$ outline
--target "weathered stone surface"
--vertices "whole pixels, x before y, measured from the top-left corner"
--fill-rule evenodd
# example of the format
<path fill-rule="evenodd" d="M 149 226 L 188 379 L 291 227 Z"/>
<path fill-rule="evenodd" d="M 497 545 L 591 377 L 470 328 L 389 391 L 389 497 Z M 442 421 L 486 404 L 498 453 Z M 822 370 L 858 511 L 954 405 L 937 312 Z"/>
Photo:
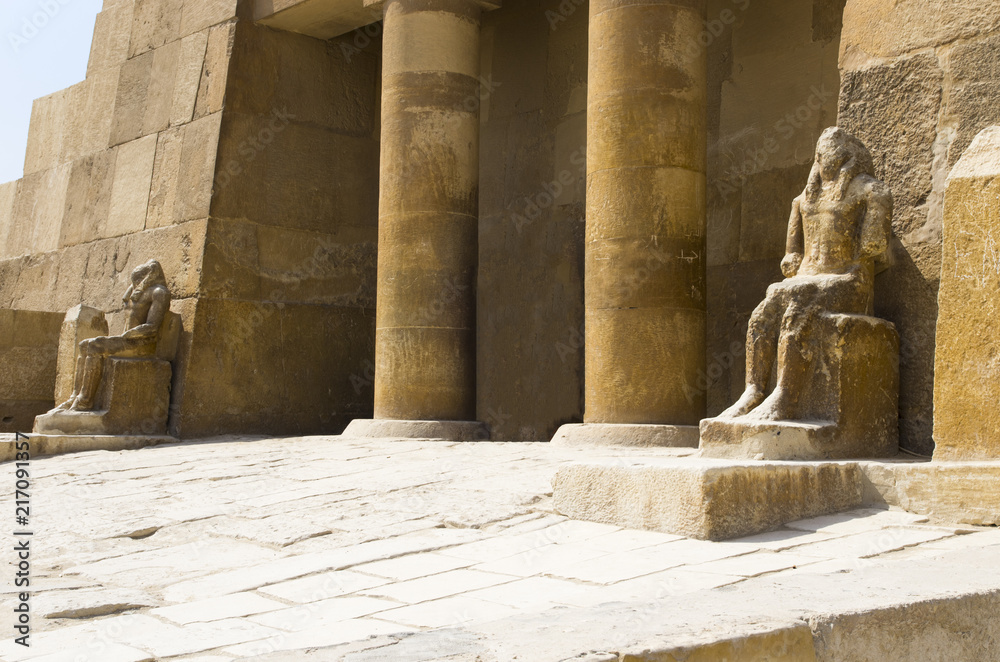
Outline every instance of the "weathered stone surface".
<path fill-rule="evenodd" d="M 936 337 L 934 419 L 935 459 L 948 460 L 1000 459 L 1000 414 L 996 405 L 1000 398 L 997 376 L 1000 372 L 1000 326 L 997 322 L 1000 306 L 1000 209 L 996 203 L 1000 192 L 1000 127 L 991 127 L 980 134 L 953 170 L 949 178 L 945 204 L 944 257 L 939 294 L 939 316 Z"/>
<path fill-rule="evenodd" d="M 60 231 L 65 211 L 65 202 L 72 168 L 70 163 L 58 167 L 28 175 L 20 182 L 14 204 L 11 227 L 8 237 L 8 251 L 10 255 L 24 255 L 30 253 L 42 253 L 58 248 Z"/>
<path fill-rule="evenodd" d="M 128 55 L 130 59 L 173 41 L 181 36 L 180 31 L 184 4 L 184 0 L 134 0 L 131 37 Z"/>
<path fill-rule="evenodd" d="M 112 146 L 132 141 L 142 136 L 147 104 L 147 100 L 155 54 L 151 51 L 130 59 L 121 67 L 114 110 L 110 141 Z"/>
<path fill-rule="evenodd" d="M 109 149 L 76 161 L 72 165 L 66 198 L 66 203 L 60 238 L 60 247 L 72 246 L 92 241 L 101 237 L 106 227 L 106 221 L 110 207 L 117 154 L 117 149 Z"/>
<path fill-rule="evenodd" d="M 208 31 L 201 31 L 184 38 L 181 42 L 181 51 L 177 65 L 170 119 L 171 126 L 187 123 L 192 119 L 203 69 L 208 41 Z"/>
<path fill-rule="evenodd" d="M 230 61 L 235 35 L 235 23 L 229 22 L 212 27 L 209 31 L 203 67 L 193 117 L 197 119 L 220 111 L 224 105 Z"/>
<path fill-rule="evenodd" d="M 551 441 L 554 445 L 569 446 L 615 446 L 638 447 L 682 447 L 697 448 L 699 441 L 699 430 L 697 426 L 640 425 L 634 424 L 569 424 L 561 426 Z"/>
<path fill-rule="evenodd" d="M 114 182 L 111 192 L 107 219 L 104 231 L 105 236 L 111 237 L 132 234 L 143 230 L 145 226 L 158 136 L 151 135 L 119 146 L 117 152 Z"/>
<path fill-rule="evenodd" d="M 860 466 L 866 481 L 865 503 L 882 506 L 887 505 L 928 516 L 938 523 L 960 523 L 984 526 L 1000 526 L 1000 489 L 997 484 L 1000 473 L 1000 462 L 941 461 L 936 458 L 934 462 L 903 462 L 895 463 L 861 462 Z"/>
<path fill-rule="evenodd" d="M 237 0 L 204 0 L 197 2 L 185 1 L 183 14 L 180 29 L 180 35 L 184 37 L 236 17 Z"/>
<path fill-rule="evenodd" d="M 729 463 L 713 460 L 652 458 L 637 460 L 623 460 L 571 464 L 561 467 L 553 479 L 555 506 L 558 512 L 573 518 L 676 534 L 700 539 L 723 540 L 767 531 L 793 520 L 860 507 L 863 494 L 861 473 L 856 464 L 754 463 Z"/>
<path fill-rule="evenodd" d="M 121 66 L 127 60 L 132 29 L 132 15 L 134 6 L 134 2 L 122 2 L 105 9 L 97 15 L 88 63 L 87 72 L 88 78 L 100 70 Z"/>
<path fill-rule="evenodd" d="M 58 348 L 58 367 L 54 393 L 56 402 L 61 403 L 69 399 L 74 390 L 74 375 L 79 355 L 79 346 L 82 341 L 109 334 L 108 323 L 102 311 L 81 304 L 70 309 L 63 318 L 59 335 Z"/>
<path fill-rule="evenodd" d="M 982 5 L 972 0 L 930 0 L 920 3 L 885 0 L 849 0 L 845 9 L 841 59 L 846 62 L 868 57 L 887 58 L 979 36 L 1000 30 L 1000 18 L 995 13 L 982 11 Z"/>
<path fill-rule="evenodd" d="M 145 104 L 141 135 L 148 135 L 160 132 L 169 126 L 174 100 L 176 82 L 182 49 L 182 43 L 179 39 L 154 50 Z"/>
<path fill-rule="evenodd" d="M 0 309 L 0 432 L 28 431 L 32 425 L 34 417 L 51 408 L 51 392 L 55 383 L 56 357 L 59 335 L 57 320 L 59 314 L 32 311 Z"/>
<path fill-rule="evenodd" d="M 343 434 L 348 437 L 364 438 L 435 439 L 446 441 L 487 441 L 491 437 L 487 424 L 474 421 L 412 421 L 377 419 L 356 419 L 348 425 Z"/>

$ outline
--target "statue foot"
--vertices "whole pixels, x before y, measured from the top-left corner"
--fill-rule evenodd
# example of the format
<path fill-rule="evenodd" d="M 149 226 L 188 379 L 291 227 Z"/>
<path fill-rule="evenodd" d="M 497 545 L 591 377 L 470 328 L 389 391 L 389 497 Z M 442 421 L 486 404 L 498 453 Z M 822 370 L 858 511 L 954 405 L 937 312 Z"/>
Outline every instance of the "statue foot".
<path fill-rule="evenodd" d="M 72 407 L 75 411 L 90 411 L 93 407 L 93 403 L 90 401 L 85 401 L 82 397 L 77 397 Z"/>
<path fill-rule="evenodd" d="M 55 407 L 50 413 L 65 411 L 72 409 L 76 399 L 76 396 L 71 396 L 69 399 Z"/>
<path fill-rule="evenodd" d="M 792 408 L 793 400 L 786 389 L 777 388 L 751 413 L 747 415 L 747 419 L 763 421 L 769 421 L 792 420 Z"/>
<path fill-rule="evenodd" d="M 747 389 L 736 403 L 719 415 L 719 418 L 736 418 L 746 415 L 760 405 L 765 399 L 766 395 L 762 389 L 754 385 L 748 385 Z"/>

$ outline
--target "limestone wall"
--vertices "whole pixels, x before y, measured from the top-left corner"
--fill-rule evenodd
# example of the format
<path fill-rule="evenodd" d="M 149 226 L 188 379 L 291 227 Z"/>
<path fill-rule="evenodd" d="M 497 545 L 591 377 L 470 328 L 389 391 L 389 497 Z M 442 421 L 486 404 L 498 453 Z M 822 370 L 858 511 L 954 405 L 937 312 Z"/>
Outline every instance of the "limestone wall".
<path fill-rule="evenodd" d="M 235 431 L 265 433 L 339 432 L 353 418 L 371 417 L 373 395 L 374 309 L 377 240 L 379 39 L 358 50 L 345 40 L 326 41 L 241 22 L 236 27 L 218 154 L 214 198 L 207 230 L 202 276 L 188 376 L 183 385 L 180 432 L 188 437 Z"/>
<path fill-rule="evenodd" d="M 937 300 L 941 267 L 944 196 L 948 173 L 981 130 L 1000 121 L 1000 14 L 994 4 L 960 0 L 849 0 L 845 11 L 841 63 L 844 74 L 840 108 L 840 124 L 866 141 L 873 152 L 877 170 L 894 191 L 896 202 L 894 229 L 901 242 L 896 251 L 897 265 L 878 279 L 876 290 L 876 313 L 895 322 L 901 334 L 901 438 L 904 446 L 929 454 L 933 448 L 932 431 L 935 329 L 938 311 Z"/>
<path fill-rule="evenodd" d="M 57 365 L 57 353 L 62 316 L 58 313 L 0 309 L 0 432 L 31 432 L 34 417 L 47 411 L 53 407 Z"/>

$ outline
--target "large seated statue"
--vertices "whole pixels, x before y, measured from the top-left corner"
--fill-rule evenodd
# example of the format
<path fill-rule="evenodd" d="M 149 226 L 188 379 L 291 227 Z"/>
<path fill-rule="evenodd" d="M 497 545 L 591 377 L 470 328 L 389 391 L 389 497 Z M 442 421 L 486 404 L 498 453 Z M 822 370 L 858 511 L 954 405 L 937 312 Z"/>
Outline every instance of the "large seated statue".
<path fill-rule="evenodd" d="M 72 394 L 50 412 L 36 419 L 34 431 L 41 434 L 164 435 L 169 411 L 169 394 L 172 371 L 170 363 L 176 352 L 180 327 L 179 316 L 169 310 L 171 297 L 162 268 L 155 259 L 136 267 L 131 276 L 131 284 L 122 299 L 128 315 L 122 335 L 99 336 L 69 343 L 69 351 L 75 351 L 76 360 L 65 362 L 74 367 Z M 80 314 L 71 312 L 63 331 L 75 340 L 75 326 Z"/>
<path fill-rule="evenodd" d="M 747 335 L 746 389 L 737 402 L 715 419 L 701 422 L 701 455 L 711 457 L 782 460 L 831 459 L 892 456 L 898 449 L 898 336 L 892 323 L 873 317 L 875 274 L 889 266 L 893 198 L 887 186 L 875 177 L 872 156 L 860 140 L 838 128 L 826 129 L 818 142 L 814 164 L 805 191 L 793 202 L 787 237 L 787 253 L 780 266 L 786 279 L 769 287 L 765 299 L 752 314 Z"/>

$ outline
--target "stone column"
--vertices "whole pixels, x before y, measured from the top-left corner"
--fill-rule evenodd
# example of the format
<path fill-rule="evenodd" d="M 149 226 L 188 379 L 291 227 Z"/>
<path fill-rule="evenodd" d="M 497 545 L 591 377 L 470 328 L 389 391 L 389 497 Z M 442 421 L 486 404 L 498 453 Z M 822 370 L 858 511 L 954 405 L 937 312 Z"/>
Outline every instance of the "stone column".
<path fill-rule="evenodd" d="M 480 95 L 479 56 L 481 4 L 469 0 L 387 0 L 384 9 L 383 66 L 375 382 L 375 422 L 355 422 L 345 434 L 370 436 L 437 437 L 462 440 L 487 436 L 485 426 L 476 422 L 476 351 L 475 312 L 478 253 L 479 121 Z"/>
<path fill-rule="evenodd" d="M 556 436 L 557 441 L 697 446 L 699 420 L 705 416 L 705 393 L 697 385 L 705 363 L 706 303 L 705 284 L 707 57 L 699 39 L 704 30 L 705 0 L 644 0 L 643 4 L 612 0 L 590 0 L 587 174 L 586 273 L 585 426 L 567 426 Z"/>

